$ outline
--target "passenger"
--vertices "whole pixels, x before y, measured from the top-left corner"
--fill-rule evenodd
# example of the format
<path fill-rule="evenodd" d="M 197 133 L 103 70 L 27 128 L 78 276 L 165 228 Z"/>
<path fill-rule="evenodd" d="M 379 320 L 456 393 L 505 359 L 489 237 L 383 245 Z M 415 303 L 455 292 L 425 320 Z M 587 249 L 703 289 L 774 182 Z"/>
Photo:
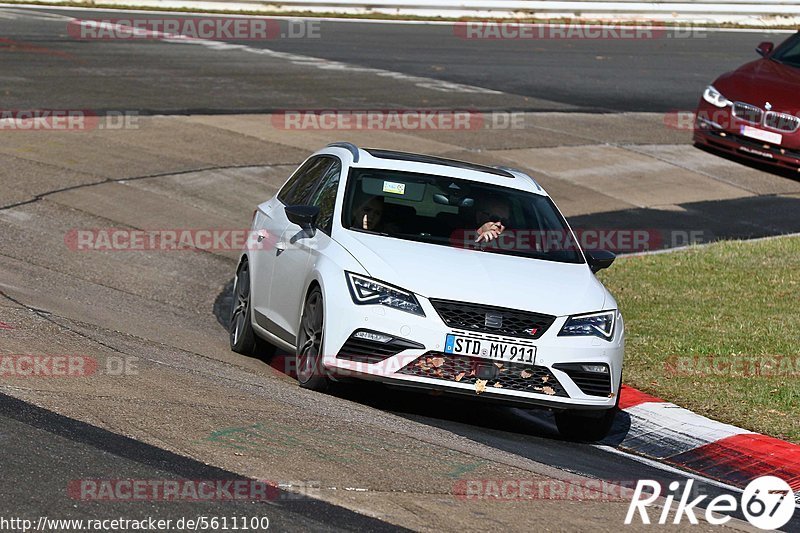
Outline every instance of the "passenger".
<path fill-rule="evenodd" d="M 351 227 L 374 231 L 379 231 L 384 208 L 384 198 L 381 196 L 371 196 L 362 201 L 358 207 L 353 209 L 352 214 Z"/>

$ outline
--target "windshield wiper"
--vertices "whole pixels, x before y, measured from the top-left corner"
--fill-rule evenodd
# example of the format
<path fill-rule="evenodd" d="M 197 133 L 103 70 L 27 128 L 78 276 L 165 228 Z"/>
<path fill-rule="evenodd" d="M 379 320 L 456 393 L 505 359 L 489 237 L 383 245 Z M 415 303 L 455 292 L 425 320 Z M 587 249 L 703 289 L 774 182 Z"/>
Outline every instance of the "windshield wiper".
<path fill-rule="evenodd" d="M 392 237 L 396 237 L 421 242 L 444 243 L 448 243 L 449 239 L 435 235 L 430 234 L 410 233 L 404 233 L 396 232 L 389 235 Z"/>
<path fill-rule="evenodd" d="M 509 250 L 493 247 L 486 247 L 482 248 L 473 248 L 476 250 L 503 255 L 507 255 L 524 258 L 563 263 L 577 264 L 581 262 L 577 257 L 572 257 L 568 254 L 551 252 L 534 250 L 529 251 L 513 250 Z"/>
<path fill-rule="evenodd" d="M 511 255 L 521 257 L 529 257 L 537 258 L 546 256 L 547 252 L 536 250 L 524 250 L 506 249 L 496 246 L 492 246 L 490 242 L 475 243 L 476 246 L 472 249 L 490 253 L 494 253 L 506 255 Z"/>

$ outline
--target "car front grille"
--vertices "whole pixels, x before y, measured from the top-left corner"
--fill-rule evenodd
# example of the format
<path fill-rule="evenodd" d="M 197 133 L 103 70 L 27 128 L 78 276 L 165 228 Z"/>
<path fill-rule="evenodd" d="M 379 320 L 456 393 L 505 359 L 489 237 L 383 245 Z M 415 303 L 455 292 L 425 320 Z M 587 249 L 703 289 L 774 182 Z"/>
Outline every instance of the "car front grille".
<path fill-rule="evenodd" d="M 492 334 L 536 339 L 540 338 L 555 320 L 554 316 L 525 311 L 521 311 L 477 304 L 431 299 L 431 303 L 446 325 L 452 328 L 483 332 Z"/>
<path fill-rule="evenodd" d="M 764 115 L 764 125 L 777 130 L 791 133 L 797 131 L 800 127 L 800 118 L 788 114 L 769 111 Z"/>
<path fill-rule="evenodd" d="M 763 116 L 763 112 L 759 107 L 749 104 L 741 102 L 735 102 L 733 105 L 733 116 L 754 124 L 760 124 Z"/>
<path fill-rule="evenodd" d="M 351 336 L 344 344 L 337 355 L 337 358 L 342 359 L 371 364 L 378 363 L 407 349 L 424 349 L 424 345 L 403 339 L 397 338 L 393 338 L 388 342 L 380 342 Z"/>
<path fill-rule="evenodd" d="M 732 112 L 734 116 L 740 119 L 753 124 L 760 125 L 779 131 L 791 133 L 796 132 L 800 127 L 800 118 L 790 114 L 772 111 L 765 112 L 759 107 L 751 104 L 740 102 L 735 102 L 732 108 Z"/>
<path fill-rule="evenodd" d="M 527 364 L 503 362 L 460 355 L 455 355 L 431 351 L 421 356 L 397 372 L 402 374 L 473 385 L 480 379 L 485 380 L 486 391 L 501 390 L 509 390 L 563 397 L 569 397 L 560 383 L 547 367 Z"/>
<path fill-rule="evenodd" d="M 587 372 L 583 369 L 583 365 L 579 363 L 562 363 L 553 365 L 553 368 L 560 370 L 566 373 L 581 390 L 585 394 L 594 396 L 609 397 L 611 393 L 611 378 L 610 373 Z"/>

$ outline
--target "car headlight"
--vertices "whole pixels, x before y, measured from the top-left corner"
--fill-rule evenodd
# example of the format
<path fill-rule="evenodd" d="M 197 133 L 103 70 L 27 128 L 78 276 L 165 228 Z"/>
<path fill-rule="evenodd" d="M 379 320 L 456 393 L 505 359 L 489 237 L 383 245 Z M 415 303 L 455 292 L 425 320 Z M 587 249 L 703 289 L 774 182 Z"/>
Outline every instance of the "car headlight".
<path fill-rule="evenodd" d="M 571 316 L 566 322 L 558 334 L 560 336 L 595 336 L 610 341 L 613 336 L 615 320 L 617 312 L 615 310 L 583 315 Z"/>
<path fill-rule="evenodd" d="M 732 105 L 732 102 L 726 98 L 717 90 L 710 84 L 703 92 L 703 99 L 707 102 L 717 107 L 722 108 Z"/>
<path fill-rule="evenodd" d="M 346 276 L 352 299 L 356 305 L 382 305 L 422 316 L 426 315 L 413 293 L 389 285 L 371 278 L 352 273 L 346 271 Z"/>

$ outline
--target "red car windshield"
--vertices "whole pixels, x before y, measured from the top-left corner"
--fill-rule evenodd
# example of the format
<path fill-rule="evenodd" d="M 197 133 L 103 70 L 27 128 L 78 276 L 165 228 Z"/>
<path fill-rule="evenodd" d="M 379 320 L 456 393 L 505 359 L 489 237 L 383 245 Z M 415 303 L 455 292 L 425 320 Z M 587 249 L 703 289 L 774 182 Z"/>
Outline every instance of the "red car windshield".
<path fill-rule="evenodd" d="M 800 69 L 800 32 L 779 46 L 769 59 L 771 59 L 780 63 L 795 67 Z"/>

